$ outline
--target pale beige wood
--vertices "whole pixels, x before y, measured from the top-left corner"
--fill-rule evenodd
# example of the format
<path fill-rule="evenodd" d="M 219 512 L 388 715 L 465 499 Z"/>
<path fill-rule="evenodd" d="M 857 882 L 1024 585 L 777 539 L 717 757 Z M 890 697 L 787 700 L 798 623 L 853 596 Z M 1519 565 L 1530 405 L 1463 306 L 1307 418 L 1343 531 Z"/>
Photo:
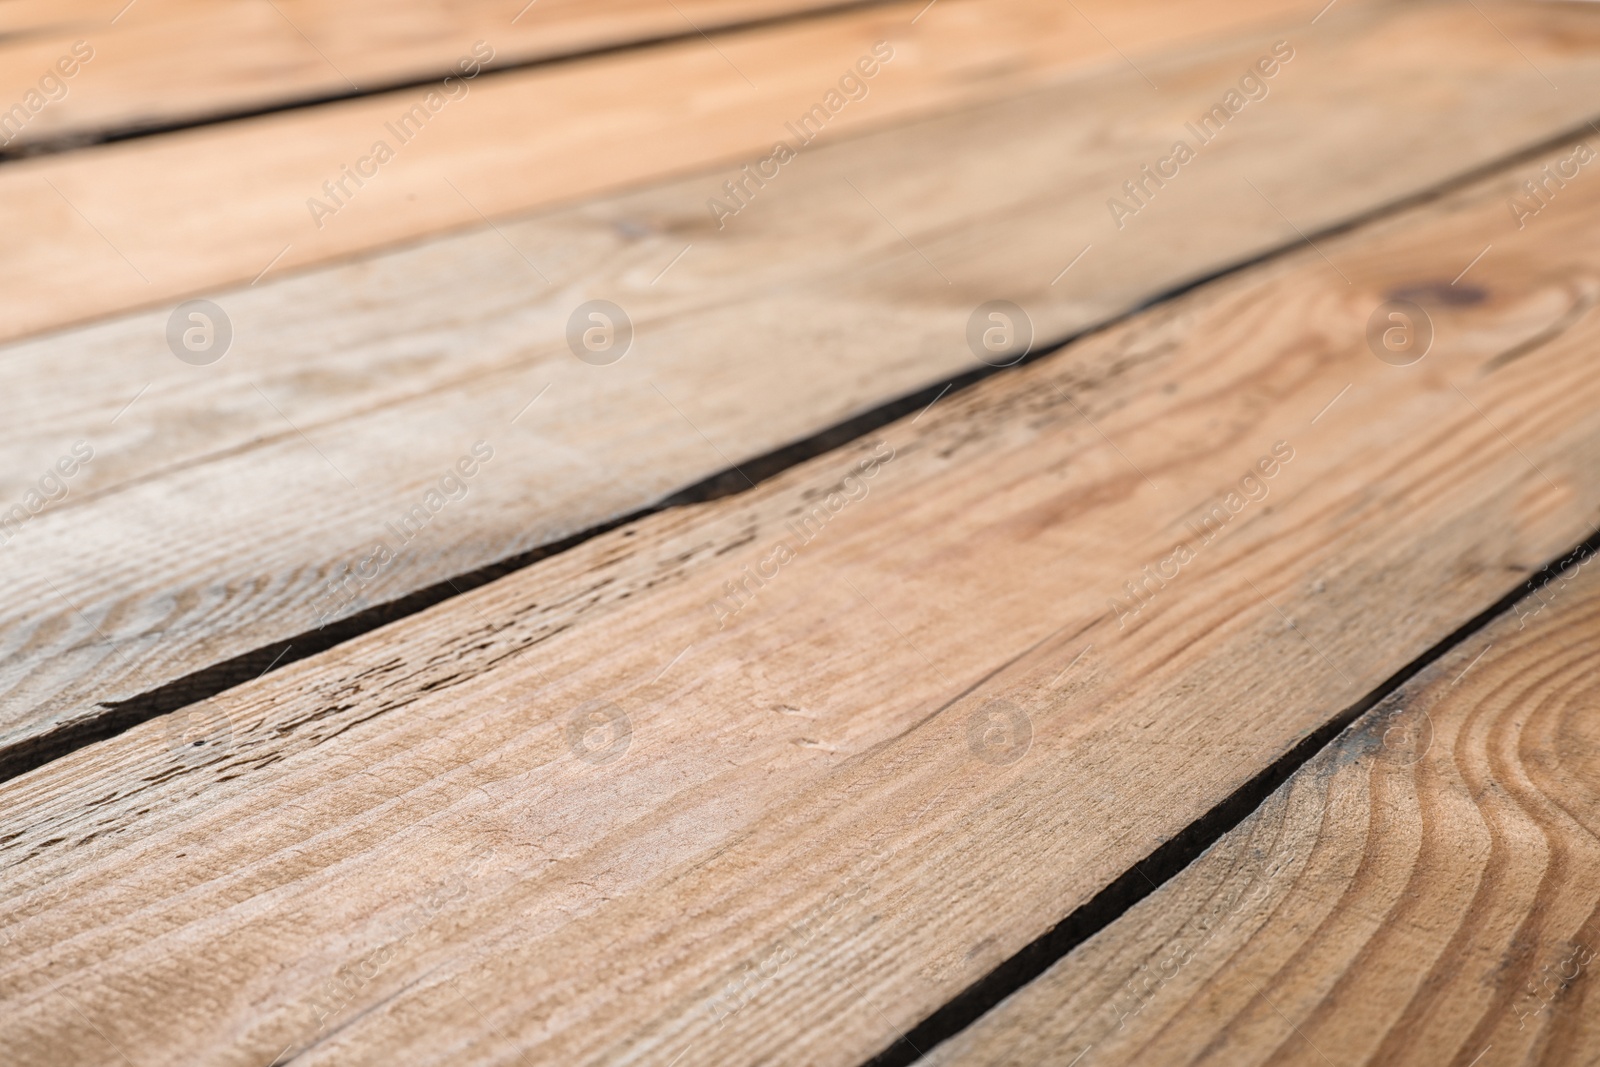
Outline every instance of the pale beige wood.
<path fill-rule="evenodd" d="M 1594 657 L 1600 638 L 1600 582 L 1592 555 L 1575 556 L 1558 578 L 1442 659 L 1352 726 L 1203 857 L 930 1057 L 934 1065 L 1289 1064 L 1592 1064 L 1600 1050 L 1595 968 L 1600 949 L 1600 737 Z"/>
<path fill-rule="evenodd" d="M 7 0 L 0 10 L 0 95 L 5 107 L 23 98 L 77 41 L 89 42 L 94 58 L 67 81 L 67 92 L 30 117 L 3 147 L 10 149 L 144 127 L 170 125 L 442 76 L 481 40 L 495 51 L 490 69 L 675 36 L 723 30 L 745 22 L 783 18 L 850 6 L 849 0 L 545 0 L 521 0 L 409 0 L 400 6 L 367 0 L 280 0 L 222 5 L 196 0 Z M 1277 0 L 1221 5 L 1211 0 L 1170 0 L 1160 5 L 1083 0 L 1078 28 L 1093 38 L 1092 24 L 1120 47 L 1140 49 L 1154 36 L 1231 29 L 1266 14 L 1293 15 L 1303 6 Z"/>
<path fill-rule="evenodd" d="M 1600 335 L 1582 280 L 1600 268 L 1600 189 L 1578 182 L 1520 234 L 1503 217 L 1526 163 L 1484 185 L 1208 286 L 1018 371 L 998 376 L 743 495 L 650 517 L 409 620 L 1 785 L 7 953 L 0 964 L 0 1038 L 18 1063 L 100 1062 L 111 1044 L 145 1061 L 352 1063 L 859 1063 L 1046 928 L 1591 527 L 1600 480 L 1600 388 L 1589 357 Z M 1268 496 L 1246 506 L 1124 627 L 1107 601 L 1176 542 L 1276 449 Z M 1377 361 L 1363 338 L 1373 307 L 1395 292 L 1420 293 L 1434 310 L 1438 349 L 1406 369 Z M 720 623 L 713 602 L 819 505 L 831 516 L 739 614 Z M 1015 704 L 1031 736 L 987 726 L 994 699 Z M 1455 291 L 1449 283 L 1492 233 L 1496 244 Z M 765 966 L 770 981 L 729 989 Z"/>
<path fill-rule="evenodd" d="M 284 0 L 220 3 L 210 0 L 46 0 L 42 3 L 13 0 L 0 6 L 0 80 L 0 109 L 25 100 L 30 89 L 48 102 L 16 127 L 0 128 L 0 147 L 7 151 L 153 127 L 167 127 L 447 76 L 479 41 L 488 46 L 489 69 L 704 31 L 846 5 L 838 0 L 521 0 L 406 0 L 401 4 L 366 0 Z M 55 66 L 80 41 L 89 61 Z M 54 83 L 38 84 L 53 71 L 66 91 Z"/>
<path fill-rule="evenodd" d="M 6 203 L 11 237 L 0 249 L 0 339 L 12 338 L 132 307 L 171 306 L 181 296 L 350 255 L 536 208 L 730 162 L 729 174 L 770 154 L 786 125 L 817 105 L 880 39 L 899 45 L 898 56 L 871 81 L 867 98 L 844 107 L 826 126 L 825 139 L 1060 81 L 1125 61 L 1069 7 L 1043 0 L 944 0 L 912 24 L 923 4 L 909 0 L 802 22 L 689 39 L 652 48 L 455 84 L 421 132 L 406 141 L 387 130 L 435 90 L 418 88 L 0 166 L 0 202 Z M 1139 57 L 1295 10 L 1289 0 L 1193 0 L 1175 17 L 1145 18 L 1143 35 L 1119 46 Z M 311 199 L 338 206 L 323 185 L 340 179 L 342 166 L 374 171 L 333 216 L 312 209 Z M 381 140 L 395 155 L 378 167 L 372 150 Z M 1163 7 L 1157 0 L 1140 0 L 1146 17 Z"/>
<path fill-rule="evenodd" d="M 30 403 L 0 430 L 0 500 L 17 502 L 79 438 L 97 451 L 62 503 L 30 520 L 0 554 L 0 577 L 8 586 L 1 751 L 12 755 L 102 715 L 105 706 L 318 627 L 327 583 L 364 559 L 443 474 L 478 439 L 498 450 L 483 476 L 333 617 L 376 605 L 631 512 L 689 483 L 977 363 L 963 336 L 977 303 L 1001 295 L 1028 307 L 1040 340 L 1064 337 L 1170 288 L 1395 197 L 1414 192 L 1568 120 L 1578 94 L 1550 94 L 1521 60 L 1473 50 L 1480 29 L 1453 3 L 1327 15 L 1313 40 L 1281 71 L 1261 112 L 1247 112 L 1122 232 L 1113 227 L 1104 200 L 1271 45 L 1256 34 L 1197 59 L 1150 68 L 1170 86 L 1156 95 L 1130 70 L 807 152 L 718 234 L 703 206 L 724 177 L 717 173 L 430 244 L 359 264 L 218 295 L 236 322 L 237 350 L 209 368 L 179 364 L 164 345 L 164 310 L 8 347 L 0 359 L 5 391 Z M 580 364 L 565 347 L 565 325 L 578 302 L 599 296 L 625 304 L 637 327 L 636 349 L 611 368 Z M 1588 58 L 1559 71 L 1573 87 L 1600 78 Z M 1407 51 L 1407 40 L 1459 38 L 1444 54 Z M 1347 109 L 1390 116 L 1375 127 L 1339 123 Z M 1565 305 L 1529 311 L 1559 322 Z M 546 288 L 523 255 L 544 262 Z"/>

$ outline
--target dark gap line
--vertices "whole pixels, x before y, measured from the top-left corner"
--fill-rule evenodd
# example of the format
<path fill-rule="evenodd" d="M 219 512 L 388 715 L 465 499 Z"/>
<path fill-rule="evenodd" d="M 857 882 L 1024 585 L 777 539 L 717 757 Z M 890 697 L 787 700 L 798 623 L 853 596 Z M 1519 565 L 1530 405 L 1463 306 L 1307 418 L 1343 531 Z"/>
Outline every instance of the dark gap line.
<path fill-rule="evenodd" d="M 104 711 L 94 718 L 75 722 L 0 750 L 0 784 L 87 745 L 113 737 L 146 721 L 206 699 L 354 639 L 576 547 L 592 539 L 671 508 L 701 504 L 744 493 L 800 463 L 843 446 L 926 406 L 947 388 L 958 391 L 1000 369 L 985 367 L 900 397 L 797 441 L 713 474 L 658 501 L 554 541 L 437 582 L 315 629 L 280 639 L 174 679 L 130 698 L 98 704 Z"/>
<path fill-rule="evenodd" d="M 580 545 L 607 532 L 674 507 L 705 503 L 742 493 L 799 464 L 847 444 L 928 405 L 946 391 L 957 394 L 990 377 L 1045 358 L 1085 338 L 1110 329 L 1146 311 L 1223 278 L 1293 253 L 1304 243 L 1298 236 L 1257 254 L 1162 290 L 1133 306 L 1029 351 L 1021 360 L 1003 367 L 980 366 L 885 402 L 799 440 L 713 474 L 661 500 L 553 542 L 462 573 L 316 629 L 283 638 L 180 677 L 127 699 L 100 703 L 103 712 L 0 749 L 0 783 L 159 716 L 203 700 L 331 648 Z M 1587 121 L 1536 144 L 1466 171 L 1441 183 L 1369 209 L 1313 233 L 1314 238 L 1336 236 L 1442 198 L 1458 190 L 1554 149 L 1590 127 Z"/>
<path fill-rule="evenodd" d="M 413 89 L 438 86 L 446 76 L 460 76 L 453 68 L 439 68 L 432 76 L 399 78 L 356 89 L 291 96 L 270 103 L 170 121 L 134 122 L 98 130 L 67 133 L 22 145 L 0 148 L 0 163 L 146 138 Z M 571 64 L 602 57 L 625 54 L 703 38 L 699 30 L 688 26 L 684 31 L 597 45 L 569 52 L 533 57 L 483 69 L 472 82 L 527 70 Z M 828 5 L 703 28 L 707 37 L 718 37 L 746 30 L 769 28 L 854 11 L 889 6 L 903 0 L 844 0 Z"/>
<path fill-rule="evenodd" d="M 1013 993 L 1025 987 L 1076 948 L 1112 924 L 1200 858 L 1202 854 L 1259 808 L 1275 791 L 1369 711 L 1431 665 L 1546 584 L 1574 562 L 1600 551 L 1600 528 L 1596 530 L 1390 676 L 1383 683 L 1311 733 L 1189 825 L 1178 832 L 1033 941 L 922 1020 L 909 1031 L 867 1062 L 862 1067 L 908 1067 L 926 1057 L 933 1049 L 973 1024 Z"/>

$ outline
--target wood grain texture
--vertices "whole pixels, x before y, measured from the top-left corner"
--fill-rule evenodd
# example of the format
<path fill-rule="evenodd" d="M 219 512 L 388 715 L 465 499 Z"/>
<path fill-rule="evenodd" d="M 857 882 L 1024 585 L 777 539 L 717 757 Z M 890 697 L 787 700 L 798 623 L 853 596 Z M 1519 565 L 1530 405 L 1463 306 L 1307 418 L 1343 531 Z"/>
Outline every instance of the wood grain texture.
<path fill-rule="evenodd" d="M 408 0 L 400 4 L 360 0 L 275 0 L 271 3 L 216 3 L 203 0 L 44 0 L 7 0 L 0 15 L 0 107 L 22 100 L 79 40 L 88 44 L 93 57 L 65 81 L 65 93 L 49 84 L 40 95 L 50 101 L 17 126 L 0 129 L 0 144 L 7 150 L 190 123 L 446 76 L 477 41 L 494 49 L 490 69 L 626 45 L 843 5 L 837 0 L 675 0 L 676 6 L 663 0 L 457 0 Z"/>
<path fill-rule="evenodd" d="M 62 501 L 23 524 L 0 554 L 0 575 L 17 593 L 5 619 L 3 750 L 17 751 L 102 716 L 106 706 L 321 625 L 327 588 L 386 541 L 399 557 L 330 605 L 335 619 L 602 524 L 707 476 L 978 363 L 963 336 L 975 306 L 998 295 L 1026 306 L 1040 342 L 1066 337 L 1192 279 L 1432 183 L 1568 118 L 1574 96 L 1549 94 L 1523 62 L 1471 47 L 1480 32 L 1453 3 L 1329 15 L 1281 75 L 1260 113 L 1247 112 L 1122 232 L 1111 223 L 1104 200 L 1271 45 L 1269 34 L 1149 71 L 1170 87 L 1157 96 L 1131 69 L 810 151 L 719 232 L 703 206 L 724 178 L 718 172 L 307 275 L 217 294 L 236 325 L 236 350 L 209 368 L 180 364 L 165 347 L 165 310 L 14 345 L 0 353 L 5 390 L 31 398 L 28 410 L 0 428 L 0 499 L 16 504 L 78 439 L 96 449 Z M 601 296 L 626 306 L 637 331 L 636 349 L 616 366 L 592 367 L 574 360 L 563 334 L 577 304 Z M 467 493 L 402 545 L 388 532 L 479 439 L 497 452 Z M 1407 50 L 1413 37 L 1458 33 L 1447 59 Z M 1351 109 L 1392 118 L 1376 127 L 1339 123 Z"/>
<path fill-rule="evenodd" d="M 1592 555 L 1574 557 L 1559 577 L 1415 678 L 1351 727 L 1193 865 L 927 1059 L 930 1065 L 1284 1064 L 1589 1065 L 1600 1052 L 1595 969 L 1600 937 L 1600 721 L 1594 653 L 1600 638 L 1600 582 Z"/>
<path fill-rule="evenodd" d="M 737 497 L 651 516 L 425 613 L 0 785 L 6 954 L 0 961 L 0 1038 L 19 1064 L 101 1062 L 112 1045 L 138 1060 L 325 1063 L 859 1063 L 1091 896 L 1274 759 L 1592 527 L 1600 491 L 1600 383 L 1591 372 L 1600 192 L 1574 182 L 1535 227 L 1507 232 L 1454 299 L 1449 284 L 1502 216 L 1521 172 L 1236 275 L 971 389 Z M 1363 339 L 1374 307 L 1399 292 L 1428 303 L 1437 351 L 1409 368 L 1378 362 Z M 1233 513 L 1130 620 L 1107 605 L 1218 505 Z M 1267 495 L 1244 504 L 1242 477 L 1275 454 Z M 753 595 L 731 619 L 714 604 L 747 579 Z"/>
<path fill-rule="evenodd" d="M 896 42 L 901 50 L 871 83 L 868 95 L 828 120 L 826 139 L 1061 81 L 1125 61 L 1070 8 L 1042 0 L 946 0 L 912 24 L 923 3 L 887 4 L 806 21 L 675 42 L 654 48 L 460 82 L 444 92 L 421 87 L 0 166 L 0 202 L 7 203 L 13 238 L 0 248 L 0 339 L 13 338 L 133 307 L 170 306 L 181 296 L 345 257 L 428 235 L 729 162 L 732 170 L 769 155 L 791 122 L 819 103 L 878 40 Z M 1144 36 L 1121 46 L 1140 56 L 1299 9 L 1287 0 L 1193 0 L 1174 17 L 1146 18 Z M 432 94 L 439 108 L 407 139 L 388 129 Z M 343 177 L 348 200 L 324 189 L 350 166 L 375 171 L 360 187 Z M 373 148 L 381 141 L 394 155 L 379 166 Z M 309 206 L 313 199 L 339 210 L 332 217 Z M 1140 0 L 1146 16 L 1164 5 Z"/>

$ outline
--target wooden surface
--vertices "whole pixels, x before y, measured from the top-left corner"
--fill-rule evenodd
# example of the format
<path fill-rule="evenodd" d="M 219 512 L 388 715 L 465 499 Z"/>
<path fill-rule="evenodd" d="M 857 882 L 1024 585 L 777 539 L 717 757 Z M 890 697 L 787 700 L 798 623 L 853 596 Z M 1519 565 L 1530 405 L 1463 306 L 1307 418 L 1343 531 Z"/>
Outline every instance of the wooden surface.
<path fill-rule="evenodd" d="M 1196 863 L 927 1060 L 936 1065 L 1364 1063 L 1449 1065 L 1592 1064 L 1600 1050 L 1600 1023 L 1594 970 L 1600 947 L 1600 843 L 1600 737 L 1594 652 L 1600 637 L 1600 583 L 1591 554 L 1575 557 L 1556 580 L 1518 604 L 1360 719 Z"/>
<path fill-rule="evenodd" d="M 49 100 L 0 149 L 12 154 L 110 135 L 165 128 L 443 78 L 479 40 L 495 53 L 488 70 L 679 37 L 710 35 L 745 24 L 864 5 L 857 0 L 468 0 L 449 3 L 432 0 L 391 4 L 354 0 L 338 3 L 296 0 L 221 5 L 188 0 L 6 0 L 0 14 L 0 98 L 7 105 L 24 97 L 81 40 L 93 55 L 61 90 L 46 84 Z M 1301 7 L 1283 0 L 1257 0 L 1224 6 L 1212 0 L 1172 0 L 1161 5 L 1085 0 L 1073 16 L 1087 47 L 1115 57 L 1114 47 L 1139 49 L 1152 37 L 1189 34 L 1197 25 L 1220 31 L 1271 13 L 1294 17 Z"/>
<path fill-rule="evenodd" d="M 480 40 L 493 55 L 489 69 L 726 28 L 733 25 L 847 5 L 836 0 L 522 0 L 428 0 L 398 4 L 361 0 L 274 0 L 270 3 L 212 3 L 196 0 L 8 0 L 0 9 L 0 101 L 22 100 L 81 40 L 90 59 L 64 81 L 65 92 L 49 83 L 43 90 L 49 101 L 3 143 L 9 152 L 205 121 L 446 77 Z"/>
<path fill-rule="evenodd" d="M 8 626 L 4 749 L 20 756 L 140 694 L 253 650 L 269 649 L 247 678 L 324 620 L 326 583 L 356 566 L 475 440 L 498 450 L 482 476 L 332 618 L 386 602 L 626 514 L 700 479 L 977 363 L 962 336 L 975 304 L 1003 293 L 1027 306 L 1042 344 L 1106 319 L 1192 279 L 1433 184 L 1577 119 L 1578 95 L 1534 93 L 1538 74 L 1489 45 L 1456 5 L 1416 4 L 1392 13 L 1356 8 L 1322 20 L 1316 37 L 1281 71 L 1263 112 L 1244 115 L 1153 205 L 1118 232 L 1104 209 L 1105 192 L 1151 157 L 1274 39 L 1253 31 L 1204 55 L 1149 68 L 1169 86 L 1158 96 L 1130 68 L 810 151 L 717 234 L 704 207 L 723 171 L 470 233 L 317 274 L 266 281 L 218 296 L 236 322 L 236 351 L 204 369 L 174 361 L 163 338 L 167 309 L 10 346 L 0 366 L 31 405 L 0 437 L 5 498 L 16 501 L 78 439 L 97 449 L 62 503 L 32 519 L 7 546 L 0 568 L 19 593 Z M 612 368 L 575 361 L 562 335 L 577 302 L 601 294 L 626 304 L 638 330 L 637 350 Z M 1572 86 L 1597 77 L 1575 22 L 1545 44 Z M 1337 120 L 1346 109 L 1380 112 L 1398 98 L 1417 102 L 1379 129 Z M 1397 46 L 1422 33 L 1459 42 L 1441 58 Z"/>
<path fill-rule="evenodd" d="M 1427 1063 L 1591 1063 L 1600 1051 L 1591 975 L 1599 945 L 1592 667 L 1600 599 L 1593 559 L 1517 600 L 1574 543 L 1600 544 L 1600 184 L 1600 20 L 1592 4 L 1440 0 L 820 3 L 816 0 L 234 3 L 0 0 L 0 110 L 61 48 L 94 38 L 94 57 L 0 154 L 0 395 L 0 889 L 0 1061 L 25 1065 L 766 1064 Z M 428 123 L 354 193 L 324 187 L 417 103 Z M 998 368 L 977 342 L 995 300 L 1021 305 L 1033 360 Z M 195 359 L 174 341 L 189 296 L 203 296 L 233 333 L 221 360 Z M 626 308 L 631 346 L 614 361 L 577 344 L 595 299 Z M 759 184 L 745 176 L 814 104 L 826 129 Z M 439 84 L 475 41 L 489 71 Z"/>
<path fill-rule="evenodd" d="M 1526 162 L 1474 188 L 1228 277 L 1027 366 L 998 376 L 734 498 L 651 516 L 415 617 L 0 785 L 7 820 L 3 1041 L 20 1062 L 100 1062 L 110 1045 L 142 1060 L 265 1063 L 515 1062 L 862 1063 L 1594 526 L 1600 437 L 1590 290 L 1600 196 L 1575 183 L 1535 226 L 1510 231 L 1503 212 Z M 1374 307 L 1407 292 L 1434 308 L 1437 352 L 1405 369 L 1375 359 L 1363 337 Z M 1107 603 L 1215 504 L 1238 512 L 1150 603 L 1121 625 Z M 819 504 L 818 533 L 730 619 L 715 602 Z M 1267 497 L 1235 508 L 1226 496 L 1275 455 Z M 1455 293 L 1449 284 L 1498 226 L 1509 230 Z M 1012 702 L 1022 720 L 993 724 L 994 699 Z"/>
<path fill-rule="evenodd" d="M 13 338 L 137 306 L 171 307 L 179 297 L 343 257 L 561 202 L 718 165 L 723 170 L 689 205 L 700 233 L 705 200 L 744 164 L 768 157 L 776 140 L 797 141 L 785 128 L 818 103 L 878 41 L 899 42 L 900 52 L 867 85 L 865 98 L 845 105 L 825 126 L 824 139 L 1011 94 L 1127 63 L 1071 9 L 1042 0 L 946 0 L 912 24 L 922 5 L 913 1 L 843 10 L 828 17 L 695 39 L 459 83 L 434 98 L 438 106 L 420 132 L 403 139 L 388 129 L 432 91 L 424 86 L 17 163 L 0 170 L 0 196 L 22 228 L 0 251 L 0 339 Z M 1254 0 L 1249 4 L 1191 0 L 1179 18 L 1145 19 L 1144 35 L 1125 44 L 1138 57 L 1255 23 L 1287 20 L 1288 0 Z M 360 188 L 345 178 L 346 199 L 323 188 L 372 155 L 380 140 L 394 153 Z M 1561 102 L 1562 123 L 1574 122 L 1576 100 Z M 337 214 L 312 210 L 313 198 Z M 523 254 L 538 264 L 538 248 Z"/>

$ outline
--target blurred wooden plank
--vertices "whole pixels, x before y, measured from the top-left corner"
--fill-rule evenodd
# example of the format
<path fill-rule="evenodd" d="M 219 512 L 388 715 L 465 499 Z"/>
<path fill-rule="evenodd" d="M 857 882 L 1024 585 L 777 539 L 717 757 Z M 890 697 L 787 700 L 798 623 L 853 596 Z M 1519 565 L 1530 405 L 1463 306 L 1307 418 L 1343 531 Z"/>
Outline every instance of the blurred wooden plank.
<path fill-rule="evenodd" d="M 440 88 L 421 87 L 0 166 L 0 202 L 7 203 L 11 238 L 0 249 L 0 339 L 13 338 L 133 307 L 171 306 L 179 297 L 438 233 L 719 164 L 755 162 L 792 134 L 785 128 L 823 100 L 879 40 L 900 48 L 866 88 L 867 95 L 828 120 L 826 138 L 1016 93 L 1115 65 L 1126 70 L 1125 61 L 1070 8 L 1045 0 L 945 0 L 912 23 L 926 2 L 907 0 L 790 24 L 737 31 L 549 67 L 527 69 Z M 1144 33 L 1120 46 L 1138 56 L 1275 18 L 1300 5 L 1281 0 L 1193 0 L 1174 17 L 1149 17 L 1164 4 L 1141 0 Z M 342 167 L 368 171 L 351 179 Z"/>
<path fill-rule="evenodd" d="M 0 126 L 0 148 L 8 152 L 203 121 L 444 77 L 481 41 L 488 69 L 709 31 L 752 21 L 845 6 L 840 0 L 676 0 L 676 8 L 665 0 L 407 0 L 400 4 L 363 0 L 274 0 L 270 3 L 217 3 L 212 0 L 8 0 L 0 12 L 0 107 L 27 100 L 30 90 L 46 103 L 12 125 Z M 55 65 L 64 56 L 88 61 Z"/>
<path fill-rule="evenodd" d="M 399 5 L 366 0 L 275 0 L 269 5 L 195 0 L 9 0 L 0 6 L 0 100 L 8 107 L 34 90 L 50 102 L 15 127 L 0 131 L 0 152 L 13 153 L 103 136 L 178 125 L 443 77 L 481 40 L 494 52 L 487 70 L 730 28 L 746 23 L 862 6 L 860 0 L 514 0 L 411 0 Z M 1213 0 L 1170 0 L 1160 5 L 1083 0 L 1078 30 L 1094 37 L 1087 19 L 1122 47 L 1140 48 L 1166 35 L 1231 29 L 1268 15 L 1293 16 L 1304 6 L 1278 0 L 1222 5 Z M 89 46 L 90 62 L 56 65 L 80 40 Z M 39 78 L 68 69 L 65 92 Z"/>
<path fill-rule="evenodd" d="M 226 675 L 201 693 L 256 676 L 294 642 L 303 654 L 324 622 L 396 600 L 578 533 L 978 363 L 964 336 L 977 304 L 1000 296 L 1027 307 L 1041 345 L 1126 311 L 1169 289 L 1441 180 L 1571 118 L 1582 93 L 1555 94 L 1500 41 L 1481 50 L 1459 4 L 1331 13 L 1276 79 L 1259 112 L 1246 112 L 1122 231 L 1108 217 L 1106 198 L 1272 48 L 1273 36 L 1253 34 L 1194 59 L 1147 67 L 1170 88 L 1157 95 L 1130 69 L 806 152 L 719 232 L 706 209 L 729 170 L 441 240 L 359 263 L 217 295 L 234 322 L 235 349 L 210 367 L 180 363 L 166 345 L 167 309 L 10 346 L 0 354 L 0 388 L 30 402 L 0 429 L 0 501 L 37 501 L 42 474 L 81 441 L 96 454 L 70 481 L 66 499 L 7 531 L 0 576 L 15 593 L 4 610 L 0 768 L 31 766 L 76 738 L 144 715 L 120 704 L 212 668 Z M 580 303 L 598 297 L 624 305 L 637 332 L 634 351 L 612 367 L 587 366 L 568 350 L 566 326 Z M 497 453 L 462 501 L 434 510 L 421 537 L 391 533 L 480 439 Z M 1600 81 L 1593 53 L 1552 68 L 1573 88 Z M 1416 38 L 1456 42 L 1442 57 L 1410 48 Z M 380 540 L 398 560 L 366 565 Z M 1388 116 L 1385 122 L 1343 122 L 1347 113 Z"/>
<path fill-rule="evenodd" d="M 1351 727 L 1198 861 L 927 1059 L 930 1065 L 1111 1064 L 1591 1064 L 1600 1052 L 1600 1013 L 1594 972 L 1600 933 L 1600 735 L 1594 653 L 1600 642 L 1600 582 L 1591 557 L 1579 556 L 1556 580 L 1414 679 Z"/>
<path fill-rule="evenodd" d="M 5 930 L 0 1038 L 18 1064 L 100 1062 L 110 1042 L 140 1062 L 463 1063 L 860 1063 L 1013 953 L 1592 527 L 1600 491 L 1600 386 L 1590 357 L 1600 336 L 1587 279 L 1600 270 L 1600 187 L 1575 181 L 1522 232 L 1505 211 L 1532 162 L 1463 192 L 1210 284 L 1032 364 L 992 378 L 732 499 L 661 513 L 170 718 L 149 723 L 0 786 Z M 1380 304 L 1406 293 L 1431 309 L 1435 351 L 1410 367 L 1379 361 L 1365 339 Z M 1107 606 L 1147 582 L 1139 610 Z M 1495 248 L 1451 285 L 1491 234 Z"/>

